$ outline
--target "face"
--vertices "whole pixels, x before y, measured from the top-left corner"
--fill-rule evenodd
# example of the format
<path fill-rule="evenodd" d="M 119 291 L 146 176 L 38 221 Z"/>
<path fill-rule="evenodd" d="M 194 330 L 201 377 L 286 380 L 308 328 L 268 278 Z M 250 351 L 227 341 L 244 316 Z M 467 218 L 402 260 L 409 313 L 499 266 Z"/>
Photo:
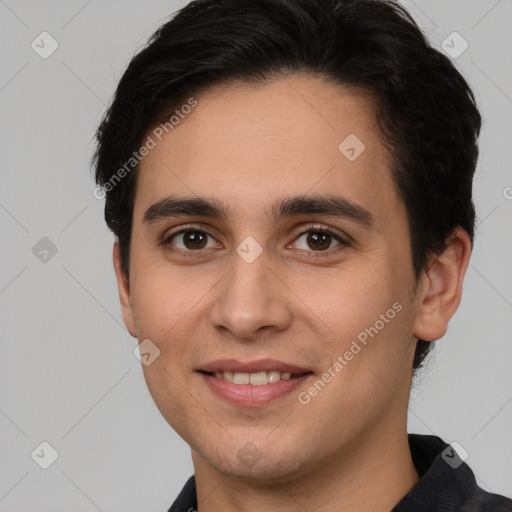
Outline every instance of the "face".
<path fill-rule="evenodd" d="M 194 462 L 234 475 L 285 480 L 318 467 L 324 470 L 341 457 L 351 457 L 363 439 L 381 441 L 398 429 L 404 432 L 415 342 L 415 323 L 418 313 L 406 212 L 393 184 L 388 157 L 381 141 L 372 106 L 363 96 L 312 77 L 298 76 L 253 87 L 233 86 L 197 97 L 197 107 L 158 143 L 141 162 L 134 207 L 129 284 L 120 273 L 118 251 L 115 258 L 125 322 L 131 333 L 160 354 L 143 368 L 147 385 L 162 415 L 193 449 Z M 196 209 L 200 199 L 225 207 L 222 216 L 213 208 Z M 168 199 L 197 201 L 178 210 Z"/>

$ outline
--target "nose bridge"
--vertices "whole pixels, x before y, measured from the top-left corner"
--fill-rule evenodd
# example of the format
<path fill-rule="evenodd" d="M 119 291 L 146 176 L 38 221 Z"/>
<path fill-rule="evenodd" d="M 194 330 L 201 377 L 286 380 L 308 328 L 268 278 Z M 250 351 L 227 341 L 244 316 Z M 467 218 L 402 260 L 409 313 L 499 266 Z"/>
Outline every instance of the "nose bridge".
<path fill-rule="evenodd" d="M 282 329 L 291 321 L 291 315 L 286 303 L 286 292 L 281 282 L 276 278 L 267 254 L 254 238 L 248 237 L 237 246 L 232 258 L 232 266 L 231 270 L 219 291 L 219 295 L 212 309 L 211 322 L 216 327 L 224 327 L 230 330 L 237 337 L 250 338 L 262 327 L 271 327 Z"/>

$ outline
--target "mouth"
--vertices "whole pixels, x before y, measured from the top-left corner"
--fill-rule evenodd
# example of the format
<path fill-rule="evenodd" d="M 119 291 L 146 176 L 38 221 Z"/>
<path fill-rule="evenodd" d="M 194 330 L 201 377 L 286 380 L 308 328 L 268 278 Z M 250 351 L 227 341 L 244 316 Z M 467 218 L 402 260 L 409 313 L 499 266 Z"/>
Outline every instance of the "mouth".
<path fill-rule="evenodd" d="M 198 371 L 209 388 L 216 397 L 227 401 L 240 407 L 255 407 L 264 405 L 272 401 L 290 394 L 306 380 L 313 375 L 312 371 L 298 366 L 270 359 L 262 360 L 244 363 L 234 360 L 218 360 L 202 366 Z"/>
<path fill-rule="evenodd" d="M 211 372 L 199 371 L 202 373 L 224 381 L 236 384 L 247 384 L 255 386 L 259 386 L 276 383 L 282 380 L 287 380 L 299 378 L 312 372 L 293 373 L 289 372 L 283 372 L 275 370 L 263 371 L 250 373 L 248 372 L 220 371 Z"/>

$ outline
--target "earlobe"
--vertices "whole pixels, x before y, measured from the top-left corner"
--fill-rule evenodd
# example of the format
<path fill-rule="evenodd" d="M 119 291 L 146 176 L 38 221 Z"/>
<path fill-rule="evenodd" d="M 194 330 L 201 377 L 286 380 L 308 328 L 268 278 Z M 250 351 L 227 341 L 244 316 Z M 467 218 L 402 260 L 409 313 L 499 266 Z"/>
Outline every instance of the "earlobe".
<path fill-rule="evenodd" d="M 459 306 L 461 299 L 463 281 L 469 262 L 471 251 L 471 243 L 467 232 L 460 227 L 456 227 L 452 232 L 448 240 L 445 250 L 440 254 L 435 256 L 424 274 L 419 291 L 419 298 L 418 311 L 414 325 L 414 335 L 418 338 L 427 341 L 434 341 L 439 339 L 446 333 L 449 321 Z"/>
<path fill-rule="evenodd" d="M 132 309 L 132 305 L 129 280 L 122 270 L 121 259 L 119 244 L 115 241 L 113 248 L 113 261 L 116 277 L 123 320 L 130 334 L 134 337 L 136 337 L 136 331 L 134 317 Z"/>

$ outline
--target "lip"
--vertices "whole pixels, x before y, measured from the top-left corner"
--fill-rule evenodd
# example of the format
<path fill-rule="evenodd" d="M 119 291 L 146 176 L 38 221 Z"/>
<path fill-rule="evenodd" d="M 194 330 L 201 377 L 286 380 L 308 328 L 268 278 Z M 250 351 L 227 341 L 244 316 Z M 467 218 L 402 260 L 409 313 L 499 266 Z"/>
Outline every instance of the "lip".
<path fill-rule="evenodd" d="M 311 370 L 277 360 L 273 359 L 262 359 L 246 362 L 233 359 L 223 359 L 213 361 L 201 366 L 198 370 L 204 372 L 213 373 L 217 371 L 225 371 L 249 373 L 255 373 L 263 371 L 271 371 L 288 372 L 295 374 L 311 373 Z"/>
<path fill-rule="evenodd" d="M 263 406 L 268 403 L 289 394 L 298 387 L 302 385 L 304 381 L 313 375 L 311 372 L 292 378 L 272 383 L 262 385 L 242 384 L 237 384 L 220 379 L 206 373 L 198 372 L 214 394 L 235 405 L 241 407 L 254 407 Z"/>

